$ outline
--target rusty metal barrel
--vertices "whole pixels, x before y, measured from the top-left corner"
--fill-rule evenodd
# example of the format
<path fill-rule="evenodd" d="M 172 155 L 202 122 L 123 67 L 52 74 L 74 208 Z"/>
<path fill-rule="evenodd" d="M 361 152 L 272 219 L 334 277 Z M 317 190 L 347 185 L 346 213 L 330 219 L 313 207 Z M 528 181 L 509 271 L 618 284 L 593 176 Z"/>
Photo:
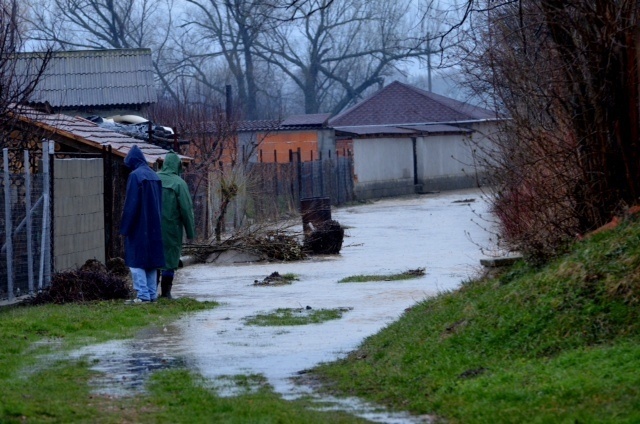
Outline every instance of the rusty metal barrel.
<path fill-rule="evenodd" d="M 300 200 L 300 211 L 302 218 L 303 227 L 306 233 L 310 228 L 309 224 L 313 225 L 313 227 L 316 227 L 322 223 L 331 220 L 331 205 L 329 197 L 314 197 L 310 198 L 304 198 Z"/>

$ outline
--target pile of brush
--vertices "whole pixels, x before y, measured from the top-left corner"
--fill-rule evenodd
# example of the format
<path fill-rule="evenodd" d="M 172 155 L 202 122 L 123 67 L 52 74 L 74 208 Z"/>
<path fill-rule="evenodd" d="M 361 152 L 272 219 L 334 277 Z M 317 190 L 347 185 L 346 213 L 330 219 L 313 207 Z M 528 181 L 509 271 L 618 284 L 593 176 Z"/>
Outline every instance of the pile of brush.
<path fill-rule="evenodd" d="M 128 299 L 131 294 L 131 282 L 128 276 L 129 271 L 121 258 L 116 258 L 109 261 L 106 266 L 97 260 L 89 260 L 77 270 L 55 273 L 52 278 L 49 286 L 28 299 L 25 303 L 32 305 L 36 305 L 52 303 L 58 304 L 101 300 L 122 299 Z"/>
<path fill-rule="evenodd" d="M 296 236 L 280 231 L 274 230 L 265 232 L 262 236 L 251 237 L 244 239 L 244 247 L 263 256 L 269 260 L 290 261 L 300 260 L 305 258 L 305 254 Z"/>

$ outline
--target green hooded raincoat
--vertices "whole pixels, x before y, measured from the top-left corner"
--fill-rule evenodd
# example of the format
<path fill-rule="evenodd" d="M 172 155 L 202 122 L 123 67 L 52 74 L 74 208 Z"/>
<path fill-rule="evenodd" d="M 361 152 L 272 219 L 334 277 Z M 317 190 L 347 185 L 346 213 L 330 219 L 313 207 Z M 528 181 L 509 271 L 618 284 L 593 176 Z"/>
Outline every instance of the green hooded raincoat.
<path fill-rule="evenodd" d="M 164 269 L 177 269 L 181 253 L 183 238 L 185 232 L 188 239 L 193 239 L 195 234 L 193 204 L 187 184 L 180 176 L 182 172 L 182 164 L 177 154 L 169 152 L 166 156 L 161 170 L 157 173 L 162 183 L 162 235 L 166 265 Z"/>

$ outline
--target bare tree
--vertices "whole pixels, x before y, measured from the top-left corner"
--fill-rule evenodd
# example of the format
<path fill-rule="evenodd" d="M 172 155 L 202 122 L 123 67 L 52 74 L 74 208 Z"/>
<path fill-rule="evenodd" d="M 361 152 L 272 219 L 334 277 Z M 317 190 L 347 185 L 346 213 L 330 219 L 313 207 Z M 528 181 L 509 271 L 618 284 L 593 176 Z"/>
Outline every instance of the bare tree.
<path fill-rule="evenodd" d="M 174 0 L 33 0 L 28 14 L 30 27 L 30 35 L 33 40 L 47 42 L 62 50 L 79 49 L 102 49 L 151 48 L 156 75 L 165 91 L 175 96 L 173 85 L 175 78 L 176 69 L 171 63 L 175 62 L 173 37 L 176 26 L 173 21 Z"/>
<path fill-rule="evenodd" d="M 326 2 L 319 2 L 315 0 L 273 0 L 265 2 L 272 8 L 277 11 L 282 12 L 279 19 L 293 20 L 307 17 L 314 13 L 332 5 L 335 0 L 330 0 Z"/>
<path fill-rule="evenodd" d="M 0 119 L 1 137 L 0 146 L 7 147 L 17 140 L 11 140 L 11 133 L 20 113 L 19 108 L 29 102 L 34 91 L 41 79 L 51 57 L 50 50 L 45 49 L 39 57 L 29 59 L 19 60 L 19 52 L 24 46 L 23 32 L 25 27 L 20 8 L 22 4 L 15 0 L 2 0 L 0 4 Z"/>
<path fill-rule="evenodd" d="M 32 17 L 31 22 L 38 25 L 38 31 L 34 37 L 55 43 L 63 49 L 76 48 L 92 49 L 149 47 L 154 41 L 159 24 L 163 22 L 162 16 L 165 16 L 164 1 L 156 0 L 55 0 L 51 1 L 35 1 L 31 11 Z"/>
<path fill-rule="evenodd" d="M 638 22 L 640 7 L 637 1 L 593 1 L 514 0 L 508 1 L 469 2 L 471 13 L 479 13 L 469 23 L 470 32 L 475 36 L 469 44 L 467 75 L 473 76 L 469 87 L 492 94 L 493 100 L 511 119 L 506 125 L 487 164 L 493 177 L 494 207 L 501 221 L 504 237 L 517 248 L 531 254 L 544 257 L 555 254 L 569 240 L 602 225 L 626 207 L 637 202 L 640 191 L 640 153 L 637 148 L 640 134 L 637 43 L 639 39 Z"/>
<path fill-rule="evenodd" d="M 233 79 L 239 101 L 243 108 L 245 119 L 258 119 L 259 79 L 259 72 L 254 51 L 256 40 L 269 28 L 273 6 L 259 0 L 229 0 L 222 2 L 214 0 L 186 0 L 192 7 L 188 14 L 189 18 L 184 25 L 188 30 L 187 43 L 184 56 L 185 60 L 191 63 L 194 74 L 198 81 L 223 93 L 225 84 L 215 79 L 215 76 L 203 72 L 206 68 L 202 66 L 202 59 L 223 58 Z M 208 46 L 203 49 L 197 46 Z"/>
<path fill-rule="evenodd" d="M 337 112 L 363 95 L 367 89 L 383 84 L 384 78 L 394 71 L 397 63 L 426 54 L 423 39 L 406 37 L 408 27 L 404 23 L 409 10 L 409 2 L 369 2 L 361 0 L 347 0 L 338 2 L 320 0 L 300 5 L 298 9 L 304 18 L 277 26 L 269 36 L 258 40 L 256 53 L 265 60 L 281 69 L 295 84 L 303 94 L 306 114 L 324 111 Z"/>
<path fill-rule="evenodd" d="M 154 107 L 152 112 L 154 119 L 166 122 L 176 122 L 175 127 L 180 137 L 189 141 L 188 149 L 183 152 L 194 159 L 185 174 L 185 178 L 189 181 L 195 196 L 206 200 L 206 208 L 210 210 L 206 215 L 206 222 L 200 222 L 202 232 L 206 234 L 212 226 L 216 242 L 221 240 L 225 220 L 231 203 L 246 190 L 247 168 L 250 159 L 257 147 L 257 143 L 246 143 L 240 146 L 238 140 L 238 112 L 214 105 L 210 106 L 203 104 L 179 104 L 169 101 L 163 101 Z"/>

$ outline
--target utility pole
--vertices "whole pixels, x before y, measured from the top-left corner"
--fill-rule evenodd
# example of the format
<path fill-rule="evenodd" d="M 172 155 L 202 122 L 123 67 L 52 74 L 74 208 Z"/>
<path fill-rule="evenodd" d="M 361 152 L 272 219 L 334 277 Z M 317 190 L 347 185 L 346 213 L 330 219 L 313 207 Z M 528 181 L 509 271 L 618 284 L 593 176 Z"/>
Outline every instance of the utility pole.
<path fill-rule="evenodd" d="M 428 82 L 428 91 L 432 93 L 432 84 L 431 65 L 431 45 L 430 34 L 431 33 L 427 32 L 427 60 Z"/>

